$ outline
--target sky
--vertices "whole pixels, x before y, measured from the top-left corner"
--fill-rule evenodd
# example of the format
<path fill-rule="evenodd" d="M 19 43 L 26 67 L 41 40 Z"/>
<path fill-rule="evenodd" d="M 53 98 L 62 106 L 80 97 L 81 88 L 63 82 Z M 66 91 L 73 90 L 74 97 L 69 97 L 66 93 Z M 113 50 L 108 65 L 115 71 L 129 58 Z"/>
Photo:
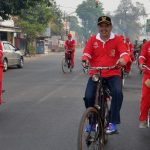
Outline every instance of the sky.
<path fill-rule="evenodd" d="M 83 0 L 56 0 L 56 2 L 59 6 L 60 4 L 60 9 L 66 12 L 67 13 L 71 13 L 75 11 L 78 5 L 82 3 Z M 120 2 L 120 0 L 101 0 L 99 1 L 103 3 L 103 7 L 105 11 L 109 11 L 111 12 L 117 9 L 118 6 Z M 138 2 L 143 3 L 146 10 L 146 12 L 150 14 L 150 0 L 132 0 L 133 3 L 137 1 Z"/>

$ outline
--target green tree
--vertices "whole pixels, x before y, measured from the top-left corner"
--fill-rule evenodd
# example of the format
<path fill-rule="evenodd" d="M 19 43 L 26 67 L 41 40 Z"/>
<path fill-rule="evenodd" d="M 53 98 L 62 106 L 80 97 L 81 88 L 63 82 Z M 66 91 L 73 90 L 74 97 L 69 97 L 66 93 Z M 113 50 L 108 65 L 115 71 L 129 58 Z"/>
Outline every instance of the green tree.
<path fill-rule="evenodd" d="M 76 11 L 77 14 L 82 21 L 82 22 L 84 33 L 85 40 L 92 34 L 96 33 L 97 29 L 97 20 L 99 17 L 99 16 L 103 15 L 103 10 L 102 3 L 99 3 L 98 7 L 95 6 L 95 0 L 85 0 L 87 1 L 83 1 L 83 3 L 79 5 Z"/>
<path fill-rule="evenodd" d="M 79 37 L 79 41 L 82 41 L 83 39 L 83 26 L 82 28 L 79 24 L 78 18 L 75 16 L 69 16 L 68 15 L 67 20 L 70 24 L 70 29 L 71 31 L 75 31 L 78 35 Z"/>
<path fill-rule="evenodd" d="M 52 15 L 50 12 L 50 9 L 44 5 L 37 5 L 33 8 L 33 7 L 28 8 L 30 9 L 26 9 L 22 10 L 17 22 L 17 25 L 21 27 L 23 32 L 26 34 L 27 43 L 28 47 L 29 50 L 33 50 L 33 46 L 32 45 L 33 41 L 43 33 L 48 25 L 50 19 Z"/>
<path fill-rule="evenodd" d="M 35 7 L 37 5 L 46 4 L 48 6 L 52 6 L 54 4 L 54 0 L 0 0 L 0 17 L 1 15 L 2 19 L 6 20 L 9 19 L 10 15 L 14 15 L 17 16 L 21 14 L 21 10 L 26 9 L 28 9 L 30 7 Z"/>
<path fill-rule="evenodd" d="M 53 5 L 50 9 L 50 10 L 52 14 L 51 20 L 50 20 L 51 34 L 54 35 L 61 35 L 62 33 L 63 24 L 62 21 L 62 12 L 61 11 L 56 4 L 56 3 L 57 2 L 53 3 Z"/>
<path fill-rule="evenodd" d="M 139 35 L 142 28 L 142 26 L 140 22 L 140 18 L 146 16 L 146 14 L 145 10 L 144 5 L 138 2 L 137 1 L 135 5 L 134 6 L 131 0 L 121 0 L 121 1 L 116 11 L 114 16 L 112 16 L 113 20 L 113 24 L 115 31 L 120 33 L 121 34 L 125 35 L 127 37 L 131 37 L 129 38 L 134 39 Z"/>

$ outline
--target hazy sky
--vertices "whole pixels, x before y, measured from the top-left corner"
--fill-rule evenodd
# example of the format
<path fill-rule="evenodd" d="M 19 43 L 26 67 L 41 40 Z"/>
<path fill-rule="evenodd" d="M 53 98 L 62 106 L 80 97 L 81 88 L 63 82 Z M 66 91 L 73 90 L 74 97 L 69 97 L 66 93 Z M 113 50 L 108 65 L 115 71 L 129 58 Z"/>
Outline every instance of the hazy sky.
<path fill-rule="evenodd" d="M 56 0 L 57 4 L 60 5 L 60 8 L 68 13 L 74 12 L 77 6 L 77 5 L 81 4 L 83 0 Z M 117 9 L 118 3 L 119 5 L 120 0 L 100 0 L 103 4 L 104 10 L 107 11 L 113 11 Z M 149 13 L 150 13 L 150 0 L 132 0 L 132 2 L 136 2 L 137 1 L 144 4 L 145 8 L 146 8 L 146 12 Z"/>

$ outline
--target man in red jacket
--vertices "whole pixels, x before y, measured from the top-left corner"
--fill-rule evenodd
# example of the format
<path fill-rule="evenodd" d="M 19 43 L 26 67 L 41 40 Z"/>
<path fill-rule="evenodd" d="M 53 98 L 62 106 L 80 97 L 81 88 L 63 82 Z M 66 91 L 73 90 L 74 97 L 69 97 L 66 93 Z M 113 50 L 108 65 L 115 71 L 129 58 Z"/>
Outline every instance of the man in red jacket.
<path fill-rule="evenodd" d="M 134 51 L 133 44 L 131 43 L 129 38 L 126 38 L 125 42 L 128 49 L 129 50 L 127 50 L 130 57 L 131 57 L 131 61 L 127 63 L 126 67 L 125 68 L 125 72 L 128 76 L 129 72 L 130 74 L 132 63 L 134 60 Z"/>
<path fill-rule="evenodd" d="M 71 59 L 72 69 L 74 66 L 74 58 L 75 48 L 75 44 L 76 44 L 74 39 L 72 39 L 72 35 L 70 34 L 68 34 L 68 38 L 65 42 L 64 49 L 65 47 L 65 58 L 67 54 L 67 53 L 71 52 Z"/>
<path fill-rule="evenodd" d="M 127 51 L 127 48 L 121 36 L 118 36 L 112 33 L 112 26 L 111 19 L 107 16 L 102 16 L 98 18 L 98 23 L 97 23 L 99 31 L 98 35 L 91 36 L 86 45 L 84 49 L 83 54 L 82 60 L 84 63 L 83 62 L 83 67 L 87 67 L 89 64 L 91 68 L 92 67 L 109 66 L 113 66 L 117 63 L 121 65 L 121 66 L 125 66 L 130 59 L 129 55 Z M 113 134 L 117 132 L 117 124 L 120 124 L 120 111 L 123 99 L 123 95 L 121 85 L 122 81 L 121 80 L 121 73 L 120 69 L 115 69 L 113 70 L 103 70 L 101 75 L 105 80 L 111 92 L 112 96 L 111 106 L 110 111 L 111 111 L 109 120 L 110 122 L 106 132 L 108 134 Z M 88 81 L 85 93 L 85 95 L 84 99 L 86 108 L 93 106 L 94 104 L 96 88 L 97 83 L 93 81 L 91 77 L 94 74 L 98 72 L 94 70 L 88 72 L 90 77 Z M 90 124 L 85 130 L 85 131 L 89 132 Z"/>
<path fill-rule="evenodd" d="M 150 71 L 144 68 L 143 65 L 145 65 L 149 67 L 150 69 L 150 41 L 145 43 L 144 43 L 139 59 L 139 66 L 141 70 L 143 70 L 144 75 L 142 81 L 142 95 L 140 107 L 140 114 L 139 119 L 140 121 L 139 128 L 144 128 L 148 127 L 147 125 L 148 117 L 148 113 L 150 109 Z"/>
<path fill-rule="evenodd" d="M 3 57 L 2 44 L 0 40 L 0 106 L 2 103 L 2 86 L 3 72 Z"/>

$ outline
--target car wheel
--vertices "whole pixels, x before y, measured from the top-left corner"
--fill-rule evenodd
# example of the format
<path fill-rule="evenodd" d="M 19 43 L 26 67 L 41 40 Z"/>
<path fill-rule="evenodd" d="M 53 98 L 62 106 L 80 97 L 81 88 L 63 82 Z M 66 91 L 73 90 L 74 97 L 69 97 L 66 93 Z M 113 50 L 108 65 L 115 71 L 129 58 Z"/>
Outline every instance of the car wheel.
<path fill-rule="evenodd" d="M 22 57 L 21 57 L 19 61 L 19 62 L 18 66 L 17 64 L 18 68 L 23 68 L 24 64 L 24 61 Z"/>
<path fill-rule="evenodd" d="M 5 58 L 3 61 L 4 67 L 4 71 L 5 73 L 8 69 L 8 62 Z"/>

